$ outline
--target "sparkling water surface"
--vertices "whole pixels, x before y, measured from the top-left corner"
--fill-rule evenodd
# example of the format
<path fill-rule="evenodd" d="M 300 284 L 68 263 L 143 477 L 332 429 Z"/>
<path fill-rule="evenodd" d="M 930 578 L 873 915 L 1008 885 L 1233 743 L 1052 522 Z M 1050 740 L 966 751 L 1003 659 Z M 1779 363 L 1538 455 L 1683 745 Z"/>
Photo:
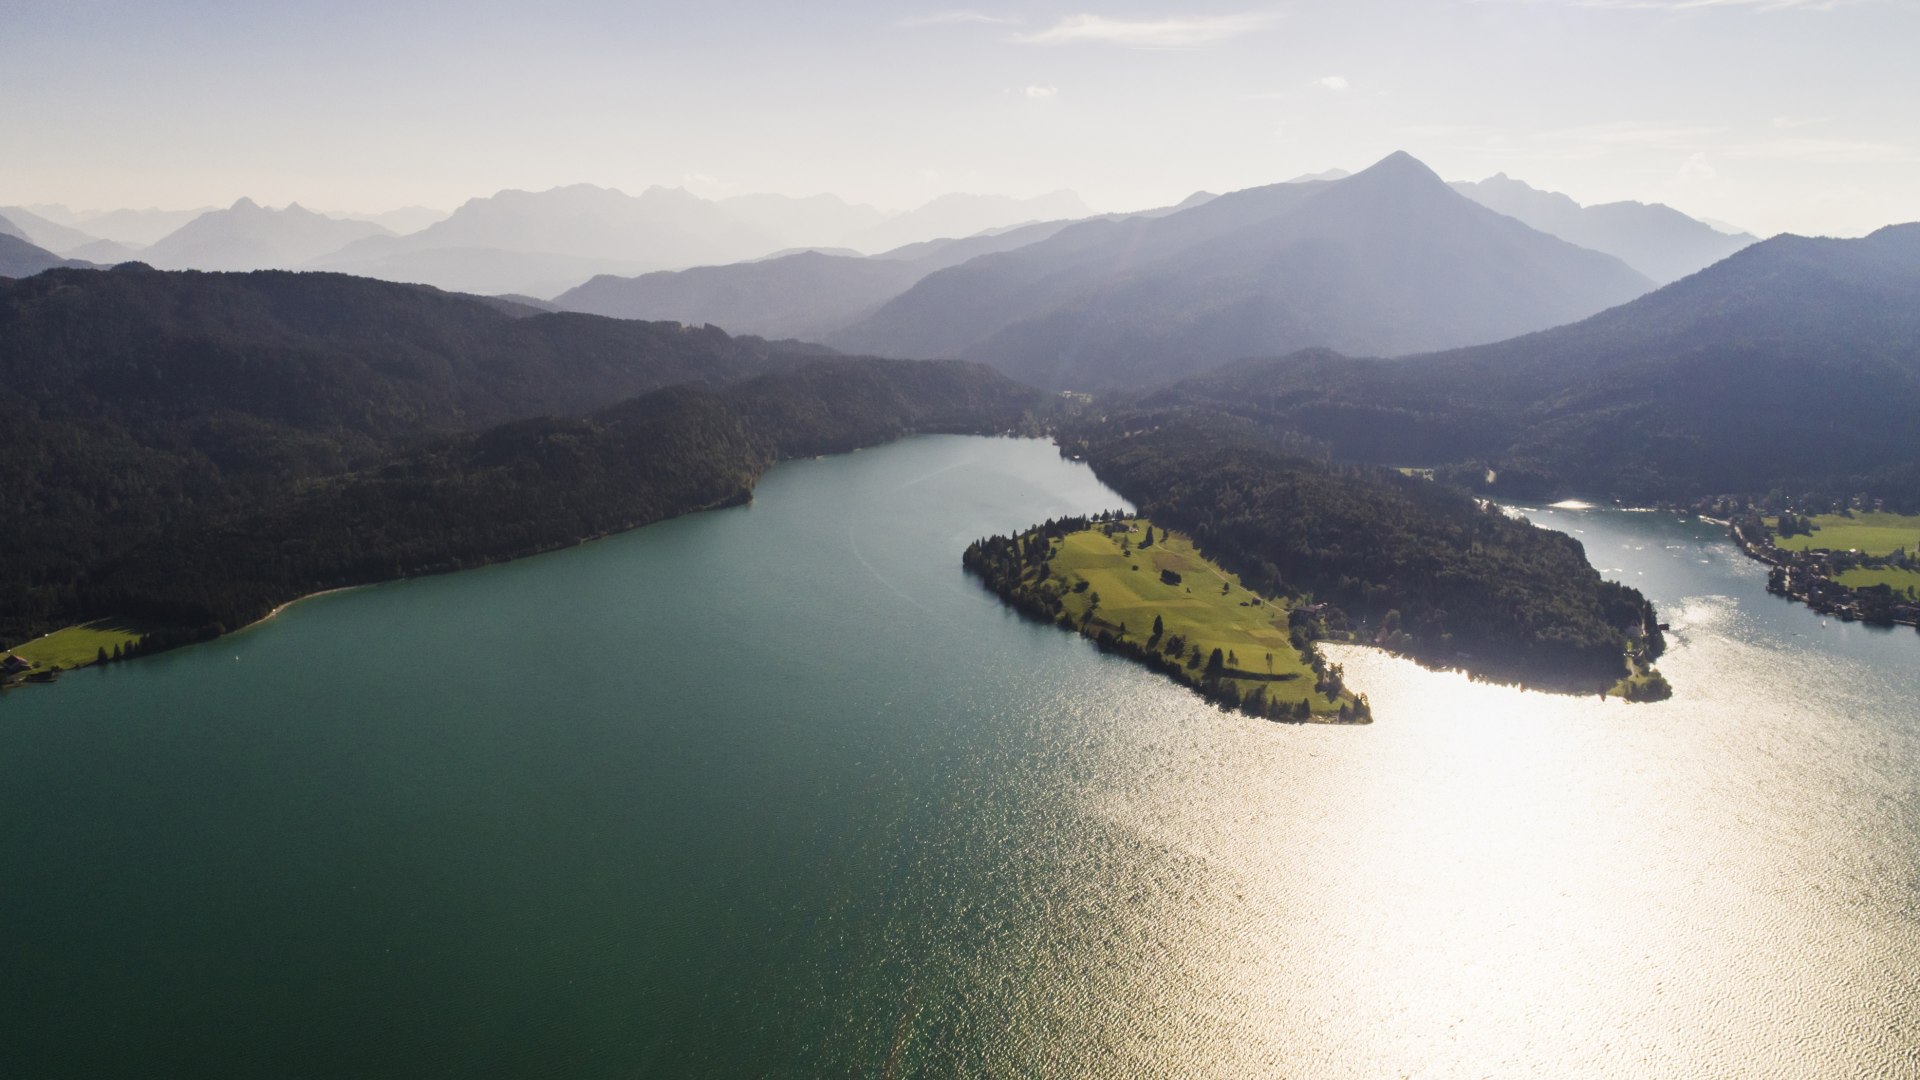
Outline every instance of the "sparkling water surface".
<path fill-rule="evenodd" d="M 539 559 L 314 598 L 238 636 L 0 697 L 0 1076 L 1146 1076 L 1915 1076 L 1920 1061 L 1920 635 L 1831 622 L 1764 593 L 1765 574 L 1706 524 L 1608 508 L 1515 508 L 1583 541 L 1596 567 L 1647 592 L 1670 622 L 1672 702 L 1636 706 L 1487 686 L 1354 647 L 1328 648 L 1376 707 L 1371 727 L 1284 726 L 1231 715 L 1068 634 L 1018 619 L 958 570 L 968 540 L 1124 502 L 1045 442 L 932 436 L 773 470 L 749 507 L 693 516 Z"/>

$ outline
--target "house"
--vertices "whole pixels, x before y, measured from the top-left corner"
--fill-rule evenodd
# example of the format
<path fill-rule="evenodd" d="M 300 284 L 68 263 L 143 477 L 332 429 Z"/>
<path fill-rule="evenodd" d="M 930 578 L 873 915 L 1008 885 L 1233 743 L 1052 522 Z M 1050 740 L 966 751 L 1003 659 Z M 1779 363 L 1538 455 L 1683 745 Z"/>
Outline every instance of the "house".
<path fill-rule="evenodd" d="M 28 662 L 8 652 L 0 662 L 0 676 L 16 674 L 28 670 L 32 665 Z"/>

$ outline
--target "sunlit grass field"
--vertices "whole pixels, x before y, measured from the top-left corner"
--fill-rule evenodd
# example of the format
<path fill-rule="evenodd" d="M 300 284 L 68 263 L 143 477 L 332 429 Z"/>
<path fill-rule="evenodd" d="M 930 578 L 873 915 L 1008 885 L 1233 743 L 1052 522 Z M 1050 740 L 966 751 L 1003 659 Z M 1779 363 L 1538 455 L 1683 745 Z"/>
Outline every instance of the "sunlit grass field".
<path fill-rule="evenodd" d="M 1054 576 L 1070 585 L 1063 603 L 1077 625 L 1098 596 L 1098 604 L 1087 632 L 1104 630 L 1145 647 L 1157 616 L 1164 622 L 1160 646 L 1176 635 L 1186 640 L 1186 656 L 1197 646 L 1203 663 L 1216 647 L 1228 657 L 1227 668 L 1249 677 L 1224 679 L 1243 695 L 1263 687 L 1269 699 L 1289 703 L 1305 699 L 1316 713 L 1336 712 L 1341 704 L 1314 691 L 1315 675 L 1289 640 L 1286 604 L 1268 602 L 1246 589 L 1237 578 L 1201 556 L 1185 536 L 1155 528 L 1156 544 L 1141 550 L 1148 523 L 1136 518 L 1118 523 L 1130 531 L 1110 537 L 1099 524 L 1055 542 L 1050 562 Z M 1161 578 L 1164 569 L 1181 575 L 1180 584 L 1166 584 Z M 1071 589 L 1080 580 L 1088 583 L 1084 592 Z"/>
<path fill-rule="evenodd" d="M 1840 584 L 1855 589 L 1881 585 L 1890 586 L 1896 593 L 1909 594 L 1910 589 L 1920 593 L 1920 571 L 1886 567 L 1874 568 L 1857 568 L 1843 572 L 1834 579 Z"/>
<path fill-rule="evenodd" d="M 66 628 L 6 650 L 35 665 L 35 670 L 53 670 L 77 668 L 96 662 L 103 648 L 110 658 L 117 647 L 127 647 L 139 641 L 145 635 L 141 629 L 127 622 L 116 620 L 97 620 L 93 622 Z"/>
<path fill-rule="evenodd" d="M 1811 534 L 1776 539 L 1776 546 L 1784 550 L 1803 551 L 1810 550 L 1859 551 L 1867 555 L 1884 556 L 1903 546 L 1910 552 L 1920 548 L 1920 516 L 1883 513 L 1856 513 L 1851 518 L 1832 514 L 1815 516 L 1812 520 L 1817 529 Z"/>

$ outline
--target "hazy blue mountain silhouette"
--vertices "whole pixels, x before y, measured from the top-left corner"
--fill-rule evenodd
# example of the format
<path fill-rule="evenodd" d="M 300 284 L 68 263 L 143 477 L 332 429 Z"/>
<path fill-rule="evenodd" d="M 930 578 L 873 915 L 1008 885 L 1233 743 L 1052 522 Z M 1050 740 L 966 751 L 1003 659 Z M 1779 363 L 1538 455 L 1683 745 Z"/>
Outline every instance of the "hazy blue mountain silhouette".
<path fill-rule="evenodd" d="M 1281 354 L 1316 345 L 1367 354 L 1401 354 L 1492 341 L 1582 318 L 1647 292 L 1653 283 L 1611 256 L 1583 249 L 1480 206 L 1454 191 L 1417 160 L 1399 152 L 1362 172 L 1340 180 L 1292 182 L 1235 192 L 1166 216 L 1096 221 L 1075 225 L 1044 241 L 934 273 L 826 343 L 854 351 L 906 357 L 952 356 L 985 361 L 1024 381 L 1048 388 L 1102 389 L 1159 383 L 1245 356 Z"/>
<path fill-rule="evenodd" d="M 360 239 L 387 234 L 387 230 L 370 222 L 337 220 L 309 210 L 296 203 L 276 211 L 243 197 L 227 209 L 205 212 L 143 250 L 140 259 L 158 268 L 238 271 L 296 267 Z"/>
<path fill-rule="evenodd" d="M 1744 233 L 1730 235 L 1663 204 L 1648 204 L 1632 201 L 1583 206 L 1564 194 L 1536 189 L 1503 173 L 1477 182 L 1456 182 L 1451 186 L 1478 203 L 1569 242 L 1615 256 L 1662 285 L 1698 271 L 1755 242 L 1757 238 Z"/>

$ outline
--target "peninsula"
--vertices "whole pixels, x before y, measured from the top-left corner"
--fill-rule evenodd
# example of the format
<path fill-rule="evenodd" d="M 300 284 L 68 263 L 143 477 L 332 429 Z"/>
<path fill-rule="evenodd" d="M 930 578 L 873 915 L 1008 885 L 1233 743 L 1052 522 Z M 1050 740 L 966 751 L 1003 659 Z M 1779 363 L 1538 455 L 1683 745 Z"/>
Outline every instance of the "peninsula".
<path fill-rule="evenodd" d="M 1104 650 L 1120 653 L 1166 674 L 1227 709 L 1274 720 L 1370 723 L 1369 703 L 1344 687 L 1340 668 L 1325 661 L 1312 647 L 1317 621 L 1312 606 L 1264 599 L 1200 553 L 1185 535 L 1156 526 L 1150 519 L 1108 514 L 1051 521 L 1012 537 L 996 536 L 975 542 L 964 552 L 963 565 L 1010 605 L 1031 616 L 1086 635 Z"/>
<path fill-rule="evenodd" d="M 1159 528 L 1173 530 L 1258 595 L 1312 612 L 1316 635 L 1373 645 L 1431 667 L 1463 671 L 1475 678 L 1573 694 L 1610 694 L 1641 701 L 1665 697 L 1669 688 L 1651 667 L 1665 646 L 1653 605 L 1635 589 L 1600 577 L 1577 539 L 1514 518 L 1457 488 L 1385 469 L 1306 458 L 1265 428 L 1206 406 L 1112 412 L 1063 424 L 1058 438 L 1064 454 L 1081 459 Z"/>

